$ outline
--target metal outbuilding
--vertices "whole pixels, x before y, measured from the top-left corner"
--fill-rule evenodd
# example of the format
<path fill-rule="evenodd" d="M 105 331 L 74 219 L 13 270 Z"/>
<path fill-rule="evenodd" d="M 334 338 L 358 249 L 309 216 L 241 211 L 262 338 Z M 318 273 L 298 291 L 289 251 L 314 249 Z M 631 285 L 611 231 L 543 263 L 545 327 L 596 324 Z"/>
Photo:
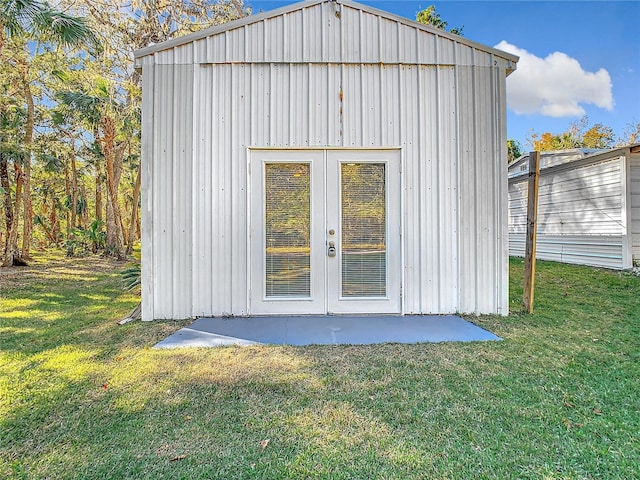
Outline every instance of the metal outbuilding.
<path fill-rule="evenodd" d="M 604 151 L 600 150 L 576 149 L 541 152 L 538 204 L 538 220 L 536 258 L 615 269 L 627 269 L 640 260 L 640 143 L 627 146 Z M 528 154 L 509 165 L 509 251 L 512 256 L 524 256 L 527 217 L 528 175 Z"/>
<path fill-rule="evenodd" d="M 252 16 L 136 51 L 136 65 L 143 77 L 142 315 L 144 320 L 273 314 L 383 314 L 508 313 L 508 273 L 506 111 L 505 78 L 517 67 L 515 56 L 371 7 L 345 0 L 313 0 Z"/>

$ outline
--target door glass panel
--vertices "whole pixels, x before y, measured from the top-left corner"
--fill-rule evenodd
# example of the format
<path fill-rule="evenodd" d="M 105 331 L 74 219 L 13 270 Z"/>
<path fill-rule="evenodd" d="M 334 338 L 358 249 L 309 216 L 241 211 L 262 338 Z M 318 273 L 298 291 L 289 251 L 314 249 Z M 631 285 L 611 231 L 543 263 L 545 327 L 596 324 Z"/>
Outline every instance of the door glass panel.
<path fill-rule="evenodd" d="M 265 166 L 265 297 L 310 297 L 310 165 L 306 163 L 272 163 Z"/>
<path fill-rule="evenodd" d="M 385 163 L 341 163 L 341 264 L 342 288 L 341 293 L 343 297 L 386 297 L 386 266 L 387 262 L 386 243 L 386 206 Z"/>

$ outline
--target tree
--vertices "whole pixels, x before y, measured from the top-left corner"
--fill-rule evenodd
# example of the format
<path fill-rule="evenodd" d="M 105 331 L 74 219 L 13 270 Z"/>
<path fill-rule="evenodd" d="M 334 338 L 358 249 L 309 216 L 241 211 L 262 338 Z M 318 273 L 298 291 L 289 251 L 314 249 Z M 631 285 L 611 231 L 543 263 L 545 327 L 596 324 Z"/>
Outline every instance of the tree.
<path fill-rule="evenodd" d="M 20 140 L 21 154 L 13 160 L 15 189 L 15 198 L 12 210 L 13 218 L 10 223 L 6 218 L 7 232 L 7 241 L 5 245 L 3 267 L 22 262 L 20 257 L 28 258 L 31 241 L 33 211 L 31 199 L 31 173 L 32 151 L 35 117 L 35 105 L 31 67 L 32 59 L 40 53 L 39 43 L 35 48 L 28 48 L 29 40 L 37 40 L 47 43 L 53 43 L 66 47 L 75 47 L 82 45 L 95 44 L 95 38 L 83 19 L 75 17 L 54 9 L 47 3 L 36 0 L 7 0 L 0 10 L 0 62 L 13 70 L 12 82 L 13 90 L 8 97 L 14 100 L 21 97 L 26 114 Z M 21 208 L 24 212 L 22 254 L 18 249 L 18 230 Z M 5 116 L 5 97 L 0 105 L 0 115 Z M 5 216 L 10 212 L 5 209 Z M 4 195 L 10 195 L 10 191 Z"/>
<path fill-rule="evenodd" d="M 250 13 L 241 0 L 197 0 L 170 2 L 163 0 L 134 0 L 124 4 L 119 0 L 56 0 L 53 7 L 44 0 L 3 0 L 0 6 L 0 186 L 0 214 L 8 235 L 0 235 L 3 250 L 10 251 L 5 260 L 28 256 L 32 238 L 32 218 L 37 222 L 33 238 L 51 244 L 62 239 L 61 231 L 68 230 L 67 239 L 73 241 L 76 236 L 95 237 L 94 251 L 104 244 L 102 229 L 106 226 L 112 252 L 117 256 L 130 252 L 139 235 L 140 155 L 140 78 L 132 63 L 132 51 L 148 45 L 235 19 Z M 69 110 L 66 119 L 56 118 L 61 103 Z M 46 169 L 55 163 L 59 169 L 57 176 Z M 97 43 L 105 48 L 97 52 Z M 78 11 L 87 16 L 77 18 Z M 16 247 L 22 239 L 21 251 Z M 95 191 L 90 183 L 95 179 Z"/>
<path fill-rule="evenodd" d="M 634 144 L 640 142 L 640 122 L 636 123 L 628 123 L 623 135 L 617 142 L 616 146 L 624 146 Z"/>
<path fill-rule="evenodd" d="M 559 134 L 553 134 L 550 132 L 545 132 L 540 135 L 532 131 L 528 137 L 528 142 L 534 150 L 540 151 L 561 150 L 576 148 L 605 149 L 613 147 L 614 135 L 612 128 L 599 123 L 589 128 L 588 116 L 584 116 L 578 121 L 571 124 L 567 130 Z"/>
<path fill-rule="evenodd" d="M 416 13 L 416 21 L 423 24 L 432 26 L 441 30 L 461 36 L 463 35 L 463 26 L 447 28 L 448 22 L 442 19 L 440 15 L 433 4 L 427 7 L 427 8 Z"/>
<path fill-rule="evenodd" d="M 581 146 L 585 148 L 604 149 L 611 148 L 614 141 L 614 134 L 611 128 L 600 123 L 599 122 L 582 134 Z"/>
<path fill-rule="evenodd" d="M 508 163 L 511 163 L 522 155 L 521 151 L 522 149 L 521 144 L 517 140 L 509 139 L 507 142 L 507 157 Z"/>
<path fill-rule="evenodd" d="M 105 79 L 100 79 L 94 91 L 88 94 L 82 91 L 70 91 L 58 93 L 58 97 L 63 104 L 71 109 L 70 113 L 75 114 L 77 121 L 86 123 L 87 128 L 93 132 L 94 138 L 104 156 L 107 192 L 107 233 L 106 246 L 109 252 L 118 258 L 123 258 L 124 252 L 124 234 L 122 226 L 120 204 L 118 195 L 124 155 L 130 138 L 118 133 L 123 131 L 127 116 L 124 106 L 112 100 L 108 83 Z"/>

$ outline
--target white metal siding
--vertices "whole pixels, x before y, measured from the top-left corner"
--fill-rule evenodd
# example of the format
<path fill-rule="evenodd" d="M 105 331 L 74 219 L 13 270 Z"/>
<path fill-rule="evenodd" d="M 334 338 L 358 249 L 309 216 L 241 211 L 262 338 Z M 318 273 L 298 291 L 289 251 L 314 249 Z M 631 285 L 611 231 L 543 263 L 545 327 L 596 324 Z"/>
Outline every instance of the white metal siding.
<path fill-rule="evenodd" d="M 142 122 L 146 128 L 143 139 L 144 150 L 153 160 L 146 156 L 142 205 L 143 225 L 143 301 L 145 318 L 188 318 L 192 316 L 191 302 L 192 286 L 190 274 L 192 262 L 192 223 L 191 178 L 195 163 L 192 155 L 193 65 L 157 66 L 144 70 L 146 91 L 143 101 L 146 106 Z"/>
<path fill-rule="evenodd" d="M 459 239 L 460 261 L 460 311 L 496 311 L 507 314 L 501 310 L 508 297 L 507 244 L 507 198 L 502 194 L 506 189 L 506 163 L 502 160 L 507 153 L 502 151 L 506 143 L 506 124 L 503 114 L 505 107 L 504 87 L 497 80 L 502 73 L 496 68 L 491 75 L 486 75 L 482 68 L 462 67 L 458 69 L 459 104 L 461 109 L 459 139 L 460 163 L 460 230 Z M 495 286 L 496 291 L 491 295 L 486 295 L 486 289 Z M 496 265 L 505 265 L 504 269 L 496 268 Z M 492 162 L 485 159 L 494 155 Z M 499 86 L 503 90 L 495 91 Z"/>
<path fill-rule="evenodd" d="M 601 235 L 595 236 L 551 235 L 537 234 L 536 258 L 567 263 L 615 269 L 621 269 L 623 256 L 621 236 L 611 236 Z M 509 237 L 510 255 L 523 257 L 525 253 L 525 235 L 515 235 Z"/>
<path fill-rule="evenodd" d="M 302 8 L 253 23 L 245 23 L 195 41 L 156 52 L 152 57 L 155 64 L 206 63 L 327 63 L 418 63 L 428 65 L 458 65 L 509 68 L 512 62 L 506 57 L 499 57 L 480 51 L 463 38 L 452 38 L 447 34 L 426 32 L 422 27 L 409 25 L 358 8 L 329 2 Z M 142 64 L 150 61 L 151 55 L 138 60 Z"/>
<path fill-rule="evenodd" d="M 144 262 L 154 261 L 143 273 L 144 319 L 248 313 L 247 147 L 342 147 L 351 148 L 402 147 L 403 156 L 403 216 L 404 274 L 403 293 L 404 313 L 507 313 L 506 238 L 503 231 L 506 214 L 505 110 L 505 67 L 493 67 L 489 56 L 466 45 L 457 49 L 454 41 L 343 5 L 340 19 L 330 2 L 238 28 L 154 55 L 156 63 L 194 61 L 195 65 L 145 65 L 145 162 L 148 188 L 154 193 L 145 204 Z M 475 66 L 455 67 L 456 55 L 464 57 L 464 64 L 483 63 Z M 421 65 L 400 64 L 409 58 L 420 59 Z M 347 61 L 339 62 L 341 51 Z"/>
<path fill-rule="evenodd" d="M 631 215 L 630 230 L 632 239 L 631 244 L 633 259 L 636 262 L 640 262 L 640 155 L 630 155 L 630 197 Z"/>
<path fill-rule="evenodd" d="M 583 163 L 575 167 L 570 165 L 542 171 L 539 186 L 536 258 L 619 269 L 624 267 L 623 238 L 627 233 L 623 203 L 624 157 L 615 157 L 594 163 Z M 526 176 L 509 181 L 509 246 L 511 255 L 523 257 L 526 231 L 527 189 Z"/>

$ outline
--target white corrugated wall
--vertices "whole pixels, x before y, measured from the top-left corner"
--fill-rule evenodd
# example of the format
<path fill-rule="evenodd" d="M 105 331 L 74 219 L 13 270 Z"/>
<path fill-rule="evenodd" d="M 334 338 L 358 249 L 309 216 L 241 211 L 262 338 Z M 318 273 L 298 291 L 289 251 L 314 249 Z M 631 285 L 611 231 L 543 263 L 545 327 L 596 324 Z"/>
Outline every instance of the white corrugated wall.
<path fill-rule="evenodd" d="M 603 161 L 572 163 L 543 170 L 540 177 L 538 205 L 537 258 L 549 260 L 619 269 L 629 267 L 623 239 L 627 234 L 627 224 L 625 202 L 625 157 L 616 156 Z M 509 180 L 509 246 L 511 255 L 523 257 L 526 231 L 527 187 L 526 176 Z"/>
<path fill-rule="evenodd" d="M 402 147 L 403 162 L 403 232 L 404 266 L 403 293 L 404 313 L 507 313 L 508 281 L 506 231 L 506 195 L 505 60 L 474 47 L 344 5 L 339 19 L 330 2 L 231 30 L 139 59 L 143 69 L 145 192 L 143 200 L 143 318 L 180 318 L 207 315 L 244 315 L 248 313 L 247 188 L 247 149 L 253 147 L 320 147 L 341 148 Z"/>
<path fill-rule="evenodd" d="M 631 241 L 632 254 L 634 263 L 640 262 L 640 155 L 636 154 L 632 154 L 630 157 L 630 184 L 629 188 L 630 192 L 630 203 L 631 207 L 630 216 L 630 228 L 632 240 Z"/>

